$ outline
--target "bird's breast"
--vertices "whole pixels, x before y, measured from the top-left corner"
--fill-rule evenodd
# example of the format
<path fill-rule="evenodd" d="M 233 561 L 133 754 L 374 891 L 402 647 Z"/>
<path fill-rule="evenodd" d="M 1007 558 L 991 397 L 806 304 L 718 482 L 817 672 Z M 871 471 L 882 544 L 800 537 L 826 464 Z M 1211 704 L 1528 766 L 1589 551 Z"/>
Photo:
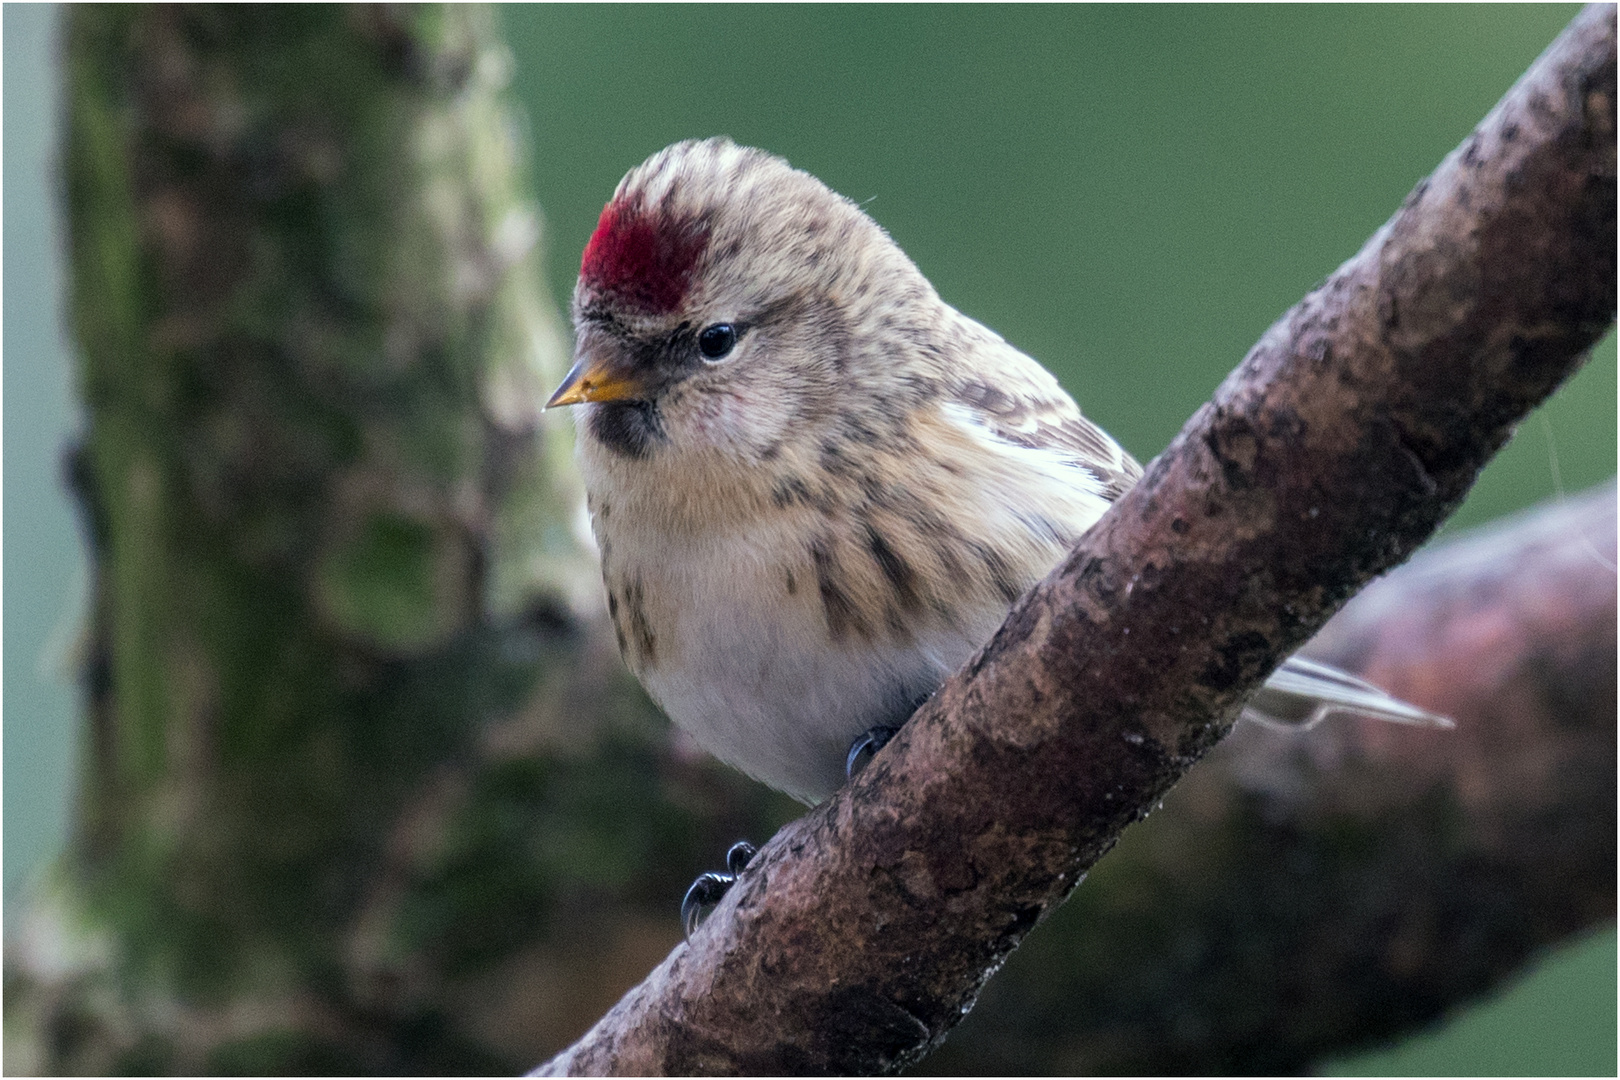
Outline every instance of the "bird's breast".
<path fill-rule="evenodd" d="M 916 419 L 939 427 L 932 442 L 816 444 L 815 453 L 789 453 L 745 467 L 712 453 L 670 452 L 635 460 L 584 440 L 581 455 L 613 618 L 624 659 L 667 714 L 719 758 L 803 800 L 817 802 L 840 785 L 849 743 L 873 726 L 895 726 L 993 633 L 1018 595 L 1048 570 L 1106 503 L 1060 473 L 1049 476 L 1047 457 L 1000 445 L 942 417 Z M 915 446 L 937 444 L 940 453 L 917 453 Z"/>
<path fill-rule="evenodd" d="M 954 625 L 942 620 L 886 621 L 881 607 L 863 608 L 854 586 L 835 577 L 834 543 L 819 552 L 791 515 L 692 541 L 613 528 L 611 514 L 605 529 L 598 522 L 610 608 L 625 660 L 665 712 L 712 753 L 753 776 L 810 803 L 826 798 L 841 782 L 849 743 L 873 726 L 898 724 L 977 646 L 1000 619 L 1004 607 Z"/>

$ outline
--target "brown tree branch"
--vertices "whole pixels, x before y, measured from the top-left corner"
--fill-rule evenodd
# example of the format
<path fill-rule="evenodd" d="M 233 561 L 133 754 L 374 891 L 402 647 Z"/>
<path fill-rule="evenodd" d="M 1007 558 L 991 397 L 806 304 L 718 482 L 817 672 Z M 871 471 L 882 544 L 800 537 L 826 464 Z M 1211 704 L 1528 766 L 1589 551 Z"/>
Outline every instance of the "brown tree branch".
<path fill-rule="evenodd" d="M 1087 535 L 1061 567 L 1019 604 L 991 643 L 919 711 L 892 744 L 840 795 L 777 834 L 693 942 L 677 949 L 577 1044 L 542 1068 L 551 1073 L 878 1072 L 913 1062 L 944 1038 L 1027 931 L 1064 899 L 1099 857 L 1225 734 L 1244 699 L 1360 586 L 1408 556 L 1455 506 L 1517 421 L 1568 376 L 1613 317 L 1615 290 L 1615 39 L 1613 7 L 1587 8 L 1495 109 L 1355 257 L 1275 324 L 1135 488 Z"/>
<path fill-rule="evenodd" d="M 1306 649 L 1458 719 L 1457 731 L 1443 732 L 1340 718 L 1307 730 L 1241 725 L 1171 792 L 1163 808 L 1128 833 L 1087 882 L 995 978 L 961 1029 L 923 1068 L 938 1075 L 1298 1073 L 1325 1057 L 1405 1033 L 1512 977 L 1535 952 L 1615 918 L 1616 504 L 1613 484 L 1428 551 L 1361 592 Z"/>

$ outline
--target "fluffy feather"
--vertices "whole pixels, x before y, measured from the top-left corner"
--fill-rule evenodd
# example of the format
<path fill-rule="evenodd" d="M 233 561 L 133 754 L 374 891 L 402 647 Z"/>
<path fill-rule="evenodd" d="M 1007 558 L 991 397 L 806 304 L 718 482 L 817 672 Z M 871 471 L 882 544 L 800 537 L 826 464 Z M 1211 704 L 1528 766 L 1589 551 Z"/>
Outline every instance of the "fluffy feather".
<path fill-rule="evenodd" d="M 669 716 L 724 761 L 808 803 L 824 799 L 841 785 L 850 742 L 874 726 L 896 726 L 996 630 L 1010 607 L 1142 473 L 1138 463 L 1088 418 L 1043 367 L 946 303 L 886 233 L 854 204 L 778 158 L 719 139 L 670 146 L 624 177 L 587 248 L 573 304 L 579 360 L 559 396 L 575 386 L 583 411 L 579 451 L 613 619 L 626 662 Z M 1295 660 L 1280 670 L 1271 692 L 1279 714 L 1354 709 L 1417 721 L 1434 718 L 1334 669 Z M 731 327 L 736 346 L 714 359 L 698 348 L 704 327 Z"/>

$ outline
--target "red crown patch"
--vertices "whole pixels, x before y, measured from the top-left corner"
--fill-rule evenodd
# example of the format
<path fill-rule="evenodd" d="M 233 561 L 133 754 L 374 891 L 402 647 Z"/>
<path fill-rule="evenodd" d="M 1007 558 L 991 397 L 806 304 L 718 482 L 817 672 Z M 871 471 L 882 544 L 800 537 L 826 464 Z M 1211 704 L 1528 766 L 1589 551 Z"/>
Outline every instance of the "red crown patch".
<path fill-rule="evenodd" d="M 638 203 L 616 200 L 605 206 L 596 228 L 584 250 L 580 278 L 593 289 L 612 294 L 625 303 L 652 314 L 664 314 L 676 310 L 688 293 L 697 263 L 708 243 L 708 227 L 700 222 L 679 222 L 656 212 L 645 211 Z"/>

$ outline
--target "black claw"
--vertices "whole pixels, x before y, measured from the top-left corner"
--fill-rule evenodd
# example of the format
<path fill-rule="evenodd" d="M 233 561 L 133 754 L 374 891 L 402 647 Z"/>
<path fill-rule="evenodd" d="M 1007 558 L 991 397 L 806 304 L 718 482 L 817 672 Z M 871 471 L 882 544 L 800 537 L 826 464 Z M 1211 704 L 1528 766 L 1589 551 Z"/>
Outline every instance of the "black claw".
<path fill-rule="evenodd" d="M 689 939 L 700 923 L 707 910 L 720 901 L 736 879 L 733 874 L 707 873 L 701 875 L 692 883 L 683 899 L 680 910 L 684 936 Z"/>
<path fill-rule="evenodd" d="M 861 735 L 851 744 L 846 759 L 846 779 L 852 778 L 864 764 L 864 760 L 874 755 L 892 740 L 899 728 L 880 726 L 871 729 Z"/>
<path fill-rule="evenodd" d="M 746 841 L 738 841 L 729 848 L 726 857 L 726 863 L 728 871 L 734 877 L 742 872 L 757 853 L 757 849 L 750 843 Z"/>
<path fill-rule="evenodd" d="M 684 935 L 689 939 L 710 910 L 721 901 L 758 850 L 747 841 L 739 841 L 731 846 L 726 855 L 727 872 L 705 872 L 693 882 L 682 901 L 680 912 Z"/>

